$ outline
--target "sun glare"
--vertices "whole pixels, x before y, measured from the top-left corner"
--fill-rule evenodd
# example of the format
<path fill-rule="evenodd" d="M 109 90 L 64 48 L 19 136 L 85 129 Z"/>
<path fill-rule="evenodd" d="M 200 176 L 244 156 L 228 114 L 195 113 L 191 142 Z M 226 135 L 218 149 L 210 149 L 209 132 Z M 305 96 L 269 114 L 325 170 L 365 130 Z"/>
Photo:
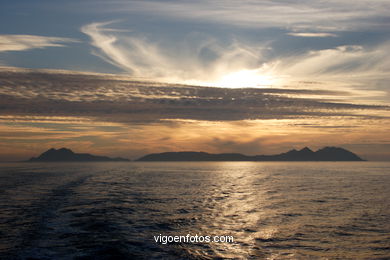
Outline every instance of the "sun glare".
<path fill-rule="evenodd" d="M 234 72 L 226 75 L 216 82 L 215 85 L 223 87 L 232 88 L 249 88 L 268 87 L 274 84 L 276 79 L 271 76 L 259 74 L 258 70 L 242 70 L 240 71 Z"/>
<path fill-rule="evenodd" d="M 251 70 L 244 69 L 226 74 L 212 81 L 200 81 L 196 80 L 186 81 L 185 83 L 189 84 L 193 84 L 203 86 L 207 86 L 229 88 L 264 88 L 274 86 L 279 83 L 279 79 L 273 76 L 262 73 L 257 69 Z"/>

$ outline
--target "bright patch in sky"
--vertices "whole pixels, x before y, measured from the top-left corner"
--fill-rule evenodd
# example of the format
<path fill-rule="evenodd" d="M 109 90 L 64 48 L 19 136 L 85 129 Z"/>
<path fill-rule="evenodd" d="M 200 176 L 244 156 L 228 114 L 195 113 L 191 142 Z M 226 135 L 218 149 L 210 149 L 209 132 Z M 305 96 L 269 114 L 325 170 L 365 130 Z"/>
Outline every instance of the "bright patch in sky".
<path fill-rule="evenodd" d="M 241 70 L 236 72 L 230 73 L 224 76 L 219 80 L 215 82 L 215 86 L 230 88 L 242 88 L 249 87 L 247 88 L 269 87 L 273 86 L 276 82 L 276 77 L 265 75 L 260 74 L 259 70 Z"/>

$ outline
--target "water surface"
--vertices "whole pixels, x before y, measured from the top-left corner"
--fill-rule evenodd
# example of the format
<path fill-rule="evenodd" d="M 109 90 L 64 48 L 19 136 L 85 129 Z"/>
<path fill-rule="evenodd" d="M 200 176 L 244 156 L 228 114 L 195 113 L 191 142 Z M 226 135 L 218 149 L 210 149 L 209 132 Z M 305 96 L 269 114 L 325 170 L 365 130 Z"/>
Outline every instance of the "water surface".
<path fill-rule="evenodd" d="M 0 254 L 3 258 L 18 259 L 36 258 L 41 259 L 138 259 L 179 259 L 186 258 L 201 259 L 222 258 L 265 259 L 390 259 L 390 163 L 368 162 L 182 162 L 141 162 L 117 163 L 25 163 L 0 165 Z M 174 243 L 165 245 L 154 242 L 154 236 L 165 235 L 229 235 L 234 237 L 234 243 Z"/>

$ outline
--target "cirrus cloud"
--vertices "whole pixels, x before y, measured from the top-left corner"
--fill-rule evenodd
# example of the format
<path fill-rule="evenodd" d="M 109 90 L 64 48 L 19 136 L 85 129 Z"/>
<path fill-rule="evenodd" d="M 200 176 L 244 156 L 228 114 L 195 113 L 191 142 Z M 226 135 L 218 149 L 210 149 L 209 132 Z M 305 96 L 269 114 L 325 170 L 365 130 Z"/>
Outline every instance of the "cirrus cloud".
<path fill-rule="evenodd" d="M 209 35 L 201 33 L 190 33 L 183 38 L 182 42 L 169 43 L 172 46 L 163 46 L 163 43 L 158 44 L 155 39 L 149 39 L 142 35 L 123 33 L 123 30 L 107 27 L 116 21 L 93 23 L 82 26 L 80 30 L 91 38 L 91 45 L 95 48 L 92 53 L 109 63 L 135 76 L 151 78 L 162 80 L 168 80 L 172 82 L 215 80 L 227 74 L 244 69 L 260 69 L 264 65 L 262 62 L 262 51 L 266 48 L 263 46 L 255 46 L 241 43 L 240 41 L 233 39 L 229 43 L 224 43 Z"/>
<path fill-rule="evenodd" d="M 65 43 L 73 43 L 79 41 L 74 39 L 69 38 L 57 37 L 52 37 L 33 35 L 20 35 L 4 34 L 0 36 L 0 52 L 17 51 L 24 51 L 32 49 L 40 49 L 48 47 L 66 47 Z"/>
<path fill-rule="evenodd" d="M 150 14 L 154 16 L 184 21 L 209 22 L 238 26 L 258 28 L 274 27 L 300 29 L 304 30 L 308 29 L 322 31 L 335 31 L 356 30 L 359 28 L 369 28 L 388 27 L 388 21 L 389 13 L 390 5 L 388 0 L 378 0 L 374 1 L 366 0 L 357 0 L 352 3 L 346 0 L 314 1 L 310 0 L 292 1 L 277 1 L 267 0 L 263 1 L 243 0 L 224 0 L 174 1 L 159 1 L 155 0 L 137 1 L 127 1 L 121 0 L 113 2 L 100 2 L 97 4 L 87 6 L 91 9 L 108 12 L 123 13 L 139 13 Z"/>
<path fill-rule="evenodd" d="M 305 33 L 288 33 L 288 35 L 298 37 L 321 37 L 319 38 L 326 37 L 337 37 L 337 35 L 332 33 L 319 33 L 307 32 Z"/>

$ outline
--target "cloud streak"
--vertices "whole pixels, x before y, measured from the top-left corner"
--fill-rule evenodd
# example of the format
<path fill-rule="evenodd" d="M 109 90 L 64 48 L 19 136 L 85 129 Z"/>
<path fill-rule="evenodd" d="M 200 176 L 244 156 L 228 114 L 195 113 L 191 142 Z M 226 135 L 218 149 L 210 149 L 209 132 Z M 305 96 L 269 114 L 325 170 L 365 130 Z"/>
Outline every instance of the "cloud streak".
<path fill-rule="evenodd" d="M 0 97 L 2 101 L 0 113 L 4 115 L 77 116 L 97 119 L 101 121 L 128 123 L 144 123 L 171 120 L 231 121 L 265 119 L 292 119 L 318 117 L 346 117 L 381 118 L 389 112 L 389 106 L 360 105 L 343 102 L 337 102 L 331 99 L 324 99 L 323 95 L 336 98 L 348 94 L 340 92 L 290 89 L 235 89 L 217 88 L 138 81 L 123 77 L 117 79 L 103 75 L 71 74 L 36 71 L 12 71 L 6 70 L 0 72 L 0 79 L 3 83 L 0 89 Z M 305 95 L 315 96 L 310 98 L 304 98 Z"/>
<path fill-rule="evenodd" d="M 131 37 L 124 37 L 124 39 L 120 39 L 116 34 L 123 31 L 105 27 L 113 23 L 114 22 L 110 22 L 98 23 L 94 23 L 86 25 L 81 28 L 81 31 L 86 34 L 91 38 L 91 43 L 98 51 L 92 53 L 102 58 L 106 61 L 126 71 L 131 72 L 136 75 L 143 75 L 145 72 L 145 67 L 159 67 L 163 65 L 164 61 L 156 47 L 142 39 Z M 157 70 L 150 76 L 155 76 L 159 74 Z"/>
<path fill-rule="evenodd" d="M 303 33 L 295 33 L 291 32 L 293 33 L 288 33 L 287 35 L 298 37 L 304 37 L 315 38 L 332 37 L 337 37 L 337 34 L 331 33 L 313 33 L 309 32 Z"/>
<path fill-rule="evenodd" d="M 66 47 L 65 43 L 71 43 L 78 42 L 77 40 L 69 38 L 57 37 L 52 37 L 32 35 L 11 35 L 0 35 L 0 52 L 19 51 L 24 51 L 32 49 L 41 49 L 49 47 Z"/>
<path fill-rule="evenodd" d="M 192 80 L 212 81 L 221 77 L 229 73 L 244 69 L 261 69 L 261 56 L 263 47 L 246 45 L 234 40 L 229 43 L 221 43 L 211 36 L 200 33 L 193 33 L 185 36 L 181 43 L 170 43 L 171 46 L 163 46 L 153 42 L 153 39 L 148 39 L 142 35 L 124 33 L 120 30 L 107 27 L 115 22 L 104 22 L 102 23 L 93 23 L 81 27 L 81 31 L 90 37 L 91 41 L 91 45 L 96 48 L 92 53 L 113 65 L 135 76 L 150 78 L 156 78 L 160 80 L 167 80 L 173 82 L 179 81 L 180 82 Z"/>
<path fill-rule="evenodd" d="M 350 45 L 340 46 L 333 48 L 311 51 L 298 55 L 283 58 L 278 64 L 277 70 L 284 75 L 291 75 L 291 78 L 296 80 L 300 79 L 303 80 L 313 78 L 321 82 L 326 83 L 329 87 L 340 90 L 352 90 L 356 93 L 363 93 L 364 96 L 359 97 L 359 100 L 365 102 L 372 102 L 389 104 L 390 91 L 387 84 L 390 80 L 390 42 L 386 42 L 377 46 L 369 47 L 365 47 L 357 45 Z"/>
<path fill-rule="evenodd" d="M 98 6 L 108 12 L 126 13 L 144 13 L 151 14 L 158 17 L 167 17 L 171 19 L 178 19 L 186 21 L 191 20 L 198 22 L 212 22 L 240 26 L 259 28 L 275 27 L 284 28 L 291 28 L 305 30 L 313 29 L 321 31 L 328 30 L 336 31 L 355 30 L 358 28 L 366 28 L 388 27 L 388 20 L 381 18 L 389 17 L 390 3 L 385 0 L 372 1 L 366 0 L 362 0 L 354 1 L 352 9 L 351 2 L 346 0 L 340 1 L 313 1 L 309 0 L 295 1 L 272 1 L 268 0 L 264 1 L 238 0 L 201 0 L 198 1 L 117 1 L 108 5 L 103 3 Z"/>

